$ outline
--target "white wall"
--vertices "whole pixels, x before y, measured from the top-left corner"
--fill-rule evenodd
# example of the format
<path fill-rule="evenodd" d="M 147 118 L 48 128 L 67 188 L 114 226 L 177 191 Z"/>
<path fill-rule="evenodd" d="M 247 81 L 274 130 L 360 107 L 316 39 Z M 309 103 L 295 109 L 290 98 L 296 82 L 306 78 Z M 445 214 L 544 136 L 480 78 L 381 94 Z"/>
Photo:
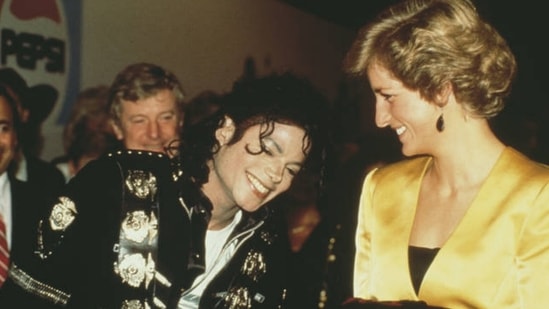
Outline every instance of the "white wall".
<path fill-rule="evenodd" d="M 284 3 L 273 0 L 158 0 L 152 1 L 138 0 L 92 1 L 83 1 L 81 72 L 81 88 L 111 83 L 116 73 L 130 63 L 144 61 L 156 63 L 172 70 L 180 78 L 188 99 L 204 90 L 228 91 L 234 80 L 242 74 L 244 61 L 248 57 L 255 58 L 258 74 L 289 69 L 310 79 L 330 100 L 335 97 L 338 84 L 341 77 L 341 62 L 354 36 L 353 31 L 312 16 Z M 45 128 L 46 145 L 42 157 L 51 158 L 61 153 L 61 128 Z"/>

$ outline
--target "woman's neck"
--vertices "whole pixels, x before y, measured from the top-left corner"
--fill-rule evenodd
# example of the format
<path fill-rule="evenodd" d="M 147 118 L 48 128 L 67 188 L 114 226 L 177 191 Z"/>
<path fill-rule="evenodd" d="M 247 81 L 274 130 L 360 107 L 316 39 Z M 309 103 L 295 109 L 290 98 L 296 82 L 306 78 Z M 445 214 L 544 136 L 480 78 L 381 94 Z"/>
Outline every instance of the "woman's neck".
<path fill-rule="evenodd" d="M 468 132 L 466 131 L 458 132 L 458 136 L 450 139 L 443 149 L 433 155 L 433 161 L 428 173 L 435 177 L 441 185 L 445 185 L 452 188 L 458 188 L 480 183 L 486 178 L 499 158 L 506 146 L 495 136 L 486 123 L 482 124 L 475 131 Z"/>

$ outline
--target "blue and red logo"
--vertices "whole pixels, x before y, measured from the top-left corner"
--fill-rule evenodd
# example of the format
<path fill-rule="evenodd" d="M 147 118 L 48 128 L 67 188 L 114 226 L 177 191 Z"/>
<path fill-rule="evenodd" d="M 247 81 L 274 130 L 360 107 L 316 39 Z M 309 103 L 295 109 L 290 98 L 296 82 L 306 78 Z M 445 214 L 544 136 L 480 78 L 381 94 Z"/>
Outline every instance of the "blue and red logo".
<path fill-rule="evenodd" d="M 41 84 L 50 86 L 56 89 L 58 93 L 58 99 L 52 111 L 43 124 L 46 140 L 48 132 L 62 130 L 59 128 L 51 129 L 63 123 L 71 102 L 76 97 L 79 87 L 79 66 L 81 0 L 0 0 L 0 66 L 13 68 L 24 78 L 29 86 Z"/>

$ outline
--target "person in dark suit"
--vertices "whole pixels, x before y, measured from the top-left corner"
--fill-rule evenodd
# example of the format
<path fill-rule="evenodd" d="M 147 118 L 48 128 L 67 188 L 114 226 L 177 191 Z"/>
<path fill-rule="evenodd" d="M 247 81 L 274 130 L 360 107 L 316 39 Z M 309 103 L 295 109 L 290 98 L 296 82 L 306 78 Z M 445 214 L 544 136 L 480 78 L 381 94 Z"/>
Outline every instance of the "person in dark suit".
<path fill-rule="evenodd" d="M 44 213 L 39 206 L 41 202 L 48 198 L 38 192 L 41 192 L 29 183 L 18 180 L 10 171 L 9 167 L 13 162 L 18 146 L 18 131 L 20 127 L 19 117 L 15 100 L 10 96 L 6 87 L 0 85 L 0 219 L 4 228 L 0 233 L 7 241 L 7 248 L 0 248 L 0 255 L 4 253 L 7 257 L 8 263 L 0 262 L 0 300 L 3 296 L 4 273 L 12 262 L 32 255 L 34 241 L 33 232 L 39 219 Z M 4 261 L 4 257 L 0 256 L 0 261 Z"/>
<path fill-rule="evenodd" d="M 40 130 L 42 122 L 46 119 L 53 108 L 58 96 L 57 91 L 51 86 L 42 84 L 29 87 L 27 83 L 21 75 L 15 70 L 11 68 L 2 68 L 0 71 L 0 84 L 4 85 L 8 94 L 15 101 L 21 125 L 19 131 L 19 144 L 10 168 L 17 179 L 27 182 L 38 189 L 44 194 L 49 194 L 56 195 L 65 183 L 64 177 L 60 171 L 52 164 L 44 160 L 39 157 L 42 143 L 42 138 Z"/>

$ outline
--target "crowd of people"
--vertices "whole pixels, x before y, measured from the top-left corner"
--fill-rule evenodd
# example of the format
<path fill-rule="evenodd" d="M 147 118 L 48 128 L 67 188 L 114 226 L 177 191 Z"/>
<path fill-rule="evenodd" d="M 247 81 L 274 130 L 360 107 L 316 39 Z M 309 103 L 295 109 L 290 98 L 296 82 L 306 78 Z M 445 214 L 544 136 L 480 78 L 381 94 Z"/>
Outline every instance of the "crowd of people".
<path fill-rule="evenodd" d="M 51 111 L 58 94 L 46 85 L 29 86 L 14 68 L 0 68 L 0 308 L 70 308 L 269 309 L 468 308 L 546 308 L 549 300 L 544 290 L 549 270 L 549 170 L 530 141 L 523 141 L 524 148 L 511 146 L 491 122 L 503 110 L 517 71 L 516 59 L 504 38 L 478 12 L 471 0 L 403 0 L 387 8 L 360 30 L 345 59 L 343 69 L 353 81 L 371 88 L 373 124 L 381 129 L 363 134 L 344 116 L 337 118 L 338 105 L 328 101 L 308 79 L 288 71 L 236 79 L 232 88 L 224 94 L 207 90 L 187 99 L 180 81 L 171 71 L 153 63 L 131 63 L 118 73 L 111 83 L 81 90 L 63 132 L 63 154 L 48 163 L 40 158 L 41 124 Z"/>

